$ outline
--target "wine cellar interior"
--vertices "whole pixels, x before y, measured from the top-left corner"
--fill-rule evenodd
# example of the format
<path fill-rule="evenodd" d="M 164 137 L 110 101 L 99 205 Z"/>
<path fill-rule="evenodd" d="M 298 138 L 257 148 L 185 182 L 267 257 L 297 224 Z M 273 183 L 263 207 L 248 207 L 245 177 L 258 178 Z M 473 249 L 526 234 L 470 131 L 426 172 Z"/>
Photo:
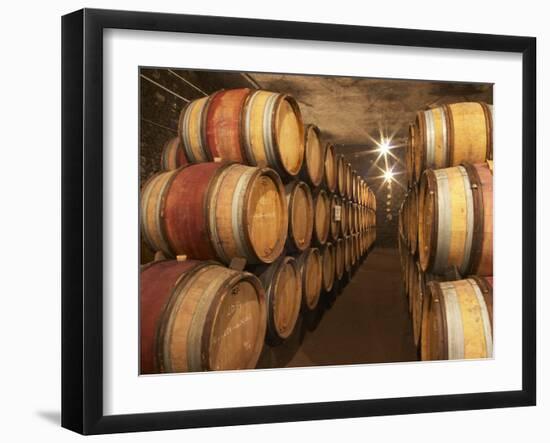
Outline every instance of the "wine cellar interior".
<path fill-rule="evenodd" d="M 141 373 L 315 366 L 492 357 L 492 164 L 492 84 L 210 71 L 174 68 L 140 68 L 140 221 Z"/>

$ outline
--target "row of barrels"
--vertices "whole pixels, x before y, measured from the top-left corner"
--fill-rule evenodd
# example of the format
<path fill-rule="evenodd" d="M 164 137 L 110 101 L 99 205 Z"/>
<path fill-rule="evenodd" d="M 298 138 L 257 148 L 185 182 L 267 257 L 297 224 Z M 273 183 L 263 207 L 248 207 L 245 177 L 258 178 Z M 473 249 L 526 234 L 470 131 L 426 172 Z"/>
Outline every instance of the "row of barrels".
<path fill-rule="evenodd" d="M 408 297 L 410 317 L 412 321 L 414 341 L 422 360 L 438 360 L 491 358 L 493 354 L 493 277 L 472 275 L 449 280 L 449 276 L 436 275 L 424 272 L 404 243 L 404 239 L 400 236 L 400 245 L 405 291 Z"/>
<path fill-rule="evenodd" d="M 180 256 L 177 260 L 157 260 L 142 266 L 140 276 L 140 374 L 248 369 L 256 367 L 265 340 L 272 345 L 281 343 L 292 334 L 301 311 L 315 310 L 322 293 L 332 291 L 336 281 L 342 280 L 351 273 L 352 269 L 367 252 L 376 238 L 374 229 L 342 237 L 317 248 L 309 248 L 298 254 L 280 256 L 274 263 L 252 266 L 245 271 L 227 267 L 213 261 L 199 261 Z"/>
<path fill-rule="evenodd" d="M 143 186 L 140 202 L 140 215 L 141 231 L 145 244 L 151 252 L 160 251 L 167 257 L 182 255 L 201 260 L 215 259 L 227 264 L 235 257 L 245 258 L 248 263 L 273 263 L 285 249 L 297 252 L 303 251 L 312 245 L 323 245 L 330 240 L 334 241 L 343 236 L 365 231 L 375 226 L 376 218 L 374 210 L 327 192 L 321 188 L 312 192 L 306 182 L 294 180 L 284 185 L 276 172 L 272 169 L 247 166 L 235 163 L 210 162 L 186 165 L 174 170 L 161 172 L 151 177 Z"/>
<path fill-rule="evenodd" d="M 285 182 L 296 179 L 306 182 L 312 190 L 323 186 L 328 192 L 336 193 L 341 197 L 374 209 L 374 194 L 365 181 L 341 155 L 336 155 L 334 145 L 323 142 L 320 129 L 312 124 L 304 125 L 298 103 L 289 95 L 269 91 L 241 88 L 218 91 L 208 96 L 190 102 L 181 111 L 178 126 L 178 136 L 168 141 L 164 146 L 161 157 L 161 169 L 172 170 L 190 163 L 214 162 L 218 160 L 258 167 L 268 167 L 275 170 Z"/>
<path fill-rule="evenodd" d="M 423 172 L 427 169 L 440 169 L 459 165 L 464 162 L 473 163 L 482 163 L 493 158 L 493 106 L 482 102 L 461 102 L 435 107 L 417 112 L 415 121 L 409 125 L 409 134 L 405 158 L 408 188 L 412 188 L 420 183 Z"/>
<path fill-rule="evenodd" d="M 493 176 L 492 107 L 483 103 L 456 103 L 418 112 L 415 123 L 410 126 L 406 157 L 406 165 L 409 189 L 399 211 L 398 235 L 404 287 L 408 300 L 415 343 L 423 360 L 432 360 L 492 357 L 493 204 Z"/>

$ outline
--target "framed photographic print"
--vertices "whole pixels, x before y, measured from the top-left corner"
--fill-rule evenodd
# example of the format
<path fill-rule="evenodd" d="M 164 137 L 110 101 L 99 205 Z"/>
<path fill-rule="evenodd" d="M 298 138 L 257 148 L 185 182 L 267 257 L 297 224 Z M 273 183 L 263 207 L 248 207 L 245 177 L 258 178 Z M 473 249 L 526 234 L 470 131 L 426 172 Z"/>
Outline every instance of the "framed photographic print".
<path fill-rule="evenodd" d="M 92 434 L 535 405 L 536 399 L 536 315 L 535 38 L 231 18 L 85 9 L 62 17 L 63 190 L 62 426 L 84 434 Z"/>

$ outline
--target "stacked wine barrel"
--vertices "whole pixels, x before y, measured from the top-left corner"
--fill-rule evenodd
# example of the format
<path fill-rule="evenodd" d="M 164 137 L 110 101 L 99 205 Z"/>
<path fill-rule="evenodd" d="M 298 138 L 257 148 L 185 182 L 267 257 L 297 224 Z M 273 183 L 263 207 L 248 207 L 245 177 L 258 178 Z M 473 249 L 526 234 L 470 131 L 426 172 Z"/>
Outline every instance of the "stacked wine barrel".
<path fill-rule="evenodd" d="M 160 171 L 143 184 L 140 200 L 140 221 L 142 238 L 141 303 L 141 373 L 243 369 L 255 367 L 264 343 L 278 345 L 291 335 L 301 313 L 316 309 L 322 293 L 334 291 L 345 283 L 376 241 L 376 197 L 364 179 L 341 156 L 337 156 L 333 145 L 322 140 L 321 131 L 314 125 L 304 125 L 298 104 L 291 96 L 268 91 L 243 88 L 220 91 L 191 102 L 181 111 L 177 137 L 166 142 L 161 157 Z"/>
<path fill-rule="evenodd" d="M 493 127 L 492 106 L 484 103 L 469 102 L 449 104 L 419 111 L 414 122 L 410 124 L 406 156 L 408 191 L 399 211 L 398 230 L 398 243 L 402 269 L 404 291 L 408 299 L 415 343 L 423 360 L 438 360 L 492 357 L 493 342 L 492 325 L 493 295 Z"/>

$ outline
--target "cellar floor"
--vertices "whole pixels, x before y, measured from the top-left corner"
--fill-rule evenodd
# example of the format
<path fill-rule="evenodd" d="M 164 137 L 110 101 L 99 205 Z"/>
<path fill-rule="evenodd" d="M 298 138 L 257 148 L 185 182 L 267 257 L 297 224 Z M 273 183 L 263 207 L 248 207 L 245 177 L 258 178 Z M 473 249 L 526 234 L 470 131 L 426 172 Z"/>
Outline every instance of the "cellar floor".
<path fill-rule="evenodd" d="M 316 311 L 301 316 L 293 334 L 287 341 L 276 347 L 265 346 L 257 367 L 262 368 L 293 367 L 409 361 L 417 360 L 416 349 L 413 342 L 412 327 L 408 312 L 407 302 L 401 290 L 401 276 L 398 249 L 374 248 L 363 262 L 358 266 L 349 282 L 341 289 L 335 288 L 332 294 L 324 294 Z"/>

